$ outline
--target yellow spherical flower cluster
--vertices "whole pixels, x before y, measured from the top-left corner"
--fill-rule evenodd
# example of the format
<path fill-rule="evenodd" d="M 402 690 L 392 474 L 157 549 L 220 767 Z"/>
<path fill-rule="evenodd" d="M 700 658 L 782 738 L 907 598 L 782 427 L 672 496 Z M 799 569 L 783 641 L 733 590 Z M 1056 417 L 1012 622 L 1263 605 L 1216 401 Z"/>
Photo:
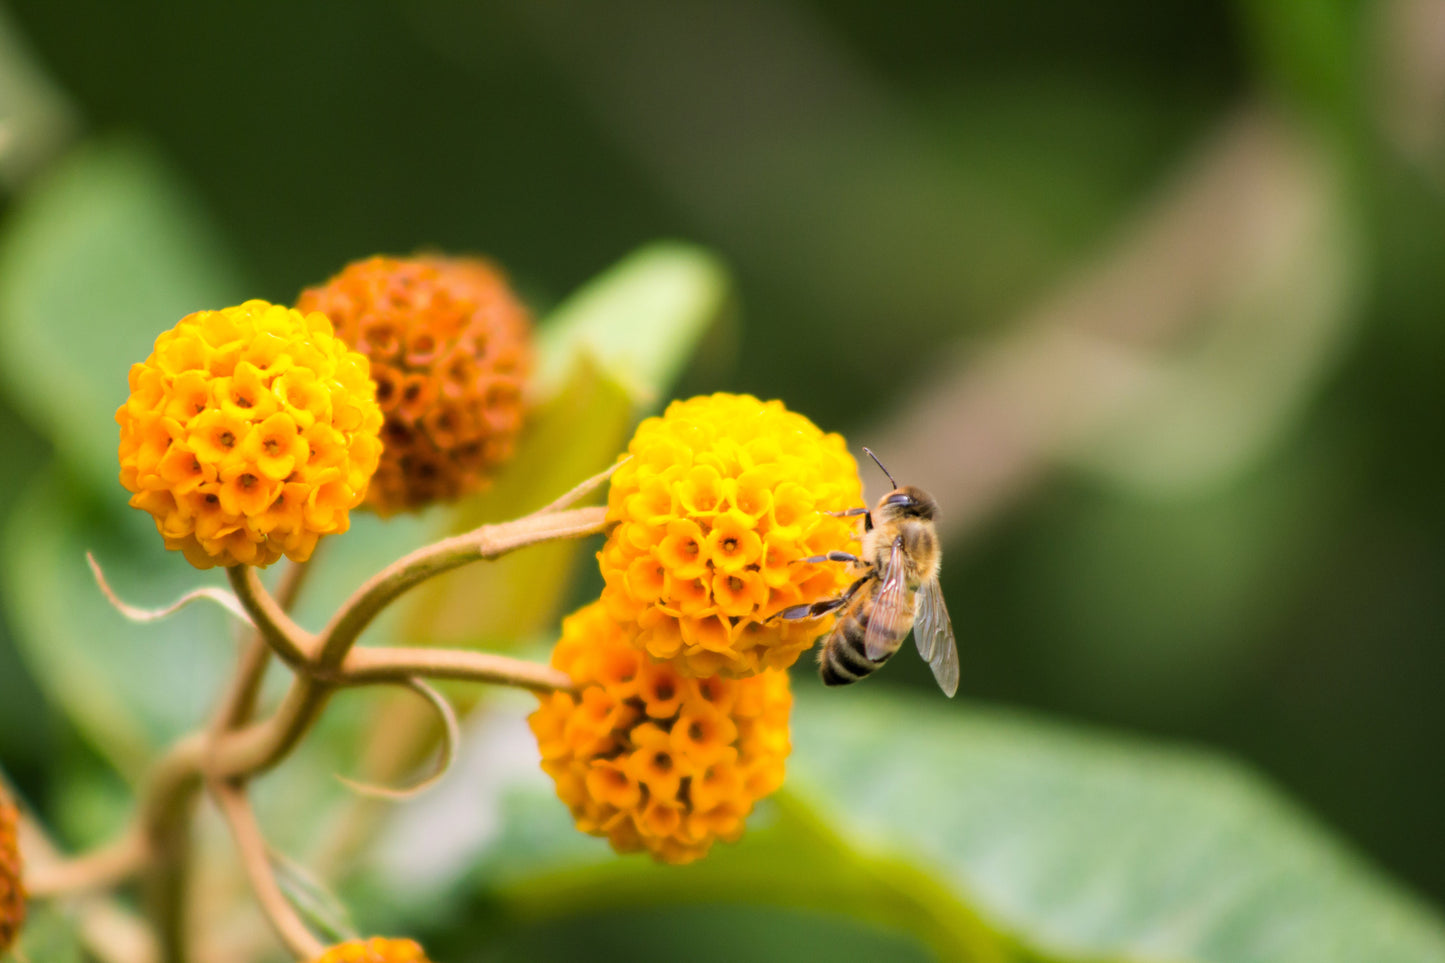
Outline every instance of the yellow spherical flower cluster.
<path fill-rule="evenodd" d="M 26 919 L 26 900 L 22 882 L 22 867 L 18 841 L 18 810 L 6 797 L 4 791 L 0 788 L 0 957 L 13 945 Z"/>
<path fill-rule="evenodd" d="M 421 946 L 409 939 L 390 939 L 375 937 L 365 940 L 353 940 L 330 947 L 310 963 L 430 963 Z"/>
<path fill-rule="evenodd" d="M 857 525 L 851 520 L 827 515 L 863 504 L 857 464 L 840 435 L 827 434 L 777 401 L 764 402 L 747 395 L 715 394 L 672 403 L 663 415 L 642 422 L 628 448 L 631 458 L 618 468 L 611 481 L 607 518 L 615 523 L 598 558 L 605 584 L 602 598 L 615 618 L 637 623 L 639 645 L 657 659 L 675 659 L 686 674 L 741 676 L 789 666 L 831 625 L 831 619 L 802 621 L 767 620 L 783 608 L 837 596 L 851 579 L 845 566 L 805 563 L 800 560 L 832 551 L 856 551 Z"/>
<path fill-rule="evenodd" d="M 788 726 L 791 698 L 786 671 L 769 670 L 745 679 L 697 678 L 685 675 L 676 662 L 655 662 L 639 651 L 630 635 L 636 627 L 611 618 L 602 602 L 594 602 L 564 620 L 562 637 L 554 651 L 551 664 L 567 673 L 579 686 L 576 694 L 557 692 L 547 695 L 529 721 L 541 749 L 542 765 L 582 831 L 607 838 L 619 852 L 646 850 L 661 862 L 688 863 L 706 854 L 716 839 L 736 840 L 755 801 L 780 787 L 790 746 Z"/>
<path fill-rule="evenodd" d="M 375 257 L 353 263 L 325 284 L 302 292 L 297 309 L 322 311 L 335 324 L 337 336 L 369 358 L 385 418 L 384 454 L 367 496 L 367 507 L 383 515 L 423 507 L 439 500 L 454 500 L 482 486 L 493 471 L 510 457 L 524 417 L 523 390 L 531 365 L 530 320 L 500 273 L 483 259 L 430 257 L 411 258 Z"/>
<path fill-rule="evenodd" d="M 284 554 L 298 562 L 309 558 L 320 536 L 347 531 L 350 510 L 360 504 L 381 454 L 381 417 L 367 359 L 336 338 L 328 318 L 254 300 L 235 307 L 191 314 L 157 338 L 152 355 L 130 369 L 130 396 L 115 414 L 120 427 L 120 481 L 134 494 L 129 503 L 152 514 L 168 548 L 181 551 L 194 566 L 268 565 Z"/>

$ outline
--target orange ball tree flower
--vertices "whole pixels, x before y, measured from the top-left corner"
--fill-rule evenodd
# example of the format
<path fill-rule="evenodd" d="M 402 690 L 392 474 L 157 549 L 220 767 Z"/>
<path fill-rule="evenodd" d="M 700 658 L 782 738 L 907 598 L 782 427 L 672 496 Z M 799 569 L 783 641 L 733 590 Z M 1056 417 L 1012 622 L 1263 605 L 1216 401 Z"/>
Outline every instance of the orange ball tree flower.
<path fill-rule="evenodd" d="M 0 955 L 4 954 L 14 943 L 25 921 L 27 909 L 25 892 L 22 883 L 22 867 L 18 839 L 18 827 L 19 815 L 17 809 L 6 796 L 4 790 L 0 788 Z"/>
<path fill-rule="evenodd" d="M 195 567 L 271 564 L 283 554 L 299 562 L 308 559 L 320 536 L 347 531 L 350 510 L 361 502 L 381 454 L 381 417 L 366 358 L 344 346 L 325 317 L 253 300 L 235 307 L 191 314 L 157 338 L 152 354 L 129 371 L 130 396 L 119 409 L 121 483 L 134 494 L 129 504 L 150 512 L 169 549 L 180 550 Z"/>
<path fill-rule="evenodd" d="M 421 946 L 410 939 L 390 939 L 375 937 L 369 939 L 349 941 L 329 948 L 310 963 L 429 963 Z"/>
<path fill-rule="evenodd" d="M 531 366 L 530 320 L 498 270 L 476 258 L 419 257 L 399 259 L 379 256 L 355 262 L 325 284 L 302 292 L 297 309 L 322 311 L 334 322 L 339 337 L 369 358 L 385 420 L 383 457 L 366 499 L 368 507 L 383 515 L 457 498 L 479 488 L 511 454 L 524 416 L 523 391 Z"/>
<path fill-rule="evenodd" d="M 716 394 L 677 402 L 639 426 L 627 450 L 632 457 L 615 471 L 609 492 L 608 519 L 615 523 L 598 557 L 605 584 L 602 598 L 615 618 L 638 623 L 637 643 L 656 659 L 671 659 L 684 674 L 741 676 L 789 666 L 830 626 L 832 617 L 801 622 L 768 621 L 782 608 L 839 595 L 851 579 L 844 566 L 803 563 L 806 557 L 856 549 L 856 523 L 828 515 L 863 504 L 858 468 L 841 435 L 824 433 L 810 421 L 776 401 L 764 402 L 747 395 Z"/>
<path fill-rule="evenodd" d="M 660 861 L 685 864 L 705 855 L 717 839 L 737 839 L 755 802 L 780 787 L 790 747 L 788 721 L 792 700 L 786 671 L 770 670 L 744 679 L 696 678 L 684 674 L 676 662 L 655 662 L 639 651 L 631 637 L 637 627 L 613 619 L 602 602 L 594 602 L 565 619 L 551 662 L 577 682 L 578 693 L 552 692 L 528 720 L 541 748 L 542 765 L 582 831 L 607 838 L 618 852 L 646 850 Z"/>

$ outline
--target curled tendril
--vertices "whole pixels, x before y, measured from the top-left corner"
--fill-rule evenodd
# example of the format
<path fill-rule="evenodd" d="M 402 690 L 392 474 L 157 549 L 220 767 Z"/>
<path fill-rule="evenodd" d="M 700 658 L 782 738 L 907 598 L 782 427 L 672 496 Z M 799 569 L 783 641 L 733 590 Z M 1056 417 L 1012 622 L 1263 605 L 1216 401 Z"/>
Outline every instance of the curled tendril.
<path fill-rule="evenodd" d="M 391 800 L 406 800 L 422 794 L 438 783 L 448 772 L 455 758 L 460 738 L 460 725 L 454 709 L 437 690 L 419 678 L 411 677 L 395 683 L 418 693 L 436 710 L 444 725 L 444 739 L 439 760 L 435 769 L 431 774 L 411 786 L 400 789 L 361 782 L 338 774 L 336 778 L 351 790 L 362 795 Z"/>
<path fill-rule="evenodd" d="M 195 601 L 209 601 L 220 606 L 232 615 L 247 624 L 254 624 L 235 595 L 217 587 L 203 587 L 187 593 L 169 605 L 157 608 L 144 608 L 131 605 L 120 599 L 109 584 L 100 565 L 92 553 L 86 552 L 86 558 L 98 586 L 109 603 L 126 618 L 134 622 L 147 623 L 164 619 Z"/>

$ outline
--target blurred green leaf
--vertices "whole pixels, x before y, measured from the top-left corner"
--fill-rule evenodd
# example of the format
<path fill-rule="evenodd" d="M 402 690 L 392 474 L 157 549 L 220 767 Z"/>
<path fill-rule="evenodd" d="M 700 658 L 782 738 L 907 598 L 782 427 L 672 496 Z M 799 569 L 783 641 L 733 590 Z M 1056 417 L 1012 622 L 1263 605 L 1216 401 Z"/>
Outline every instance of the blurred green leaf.
<path fill-rule="evenodd" d="M 941 704 L 870 693 L 849 702 L 833 696 L 800 699 L 795 716 L 794 786 L 819 802 L 819 813 L 861 852 L 892 856 L 912 862 L 1002 930 L 1059 959 L 1103 958 L 1300 963 L 1445 960 L 1445 925 L 1422 904 L 1383 879 L 1250 772 L 1217 756 L 1076 730 L 1000 711 L 953 712 Z"/>
<path fill-rule="evenodd" d="M 7 9 L 0 7 L 0 184 L 12 190 L 48 162 L 73 135 L 77 126 L 74 106 L 41 68 L 14 24 Z"/>
<path fill-rule="evenodd" d="M 801 693 L 797 701 L 788 790 L 758 810 L 743 841 L 689 867 L 660 867 L 645 859 L 614 857 L 604 842 L 579 835 L 536 764 L 526 727 L 497 717 L 468 736 L 477 742 L 447 785 L 396 819 L 371 875 L 386 880 L 399 912 L 445 914 L 450 875 L 471 868 L 482 903 L 512 919 L 536 921 L 622 906 L 709 902 L 760 903 L 820 910 L 889 925 L 926 941 L 946 958 L 1007 961 L 1192 960 L 1207 963 L 1397 963 L 1445 960 L 1445 927 L 1425 906 L 1377 874 L 1249 772 L 1216 756 L 1074 729 L 1000 710 L 959 709 L 875 691 L 843 694 Z M 445 853 L 424 832 L 444 820 L 449 829 Z M 475 913 L 474 905 L 449 907 L 451 913 Z"/>
<path fill-rule="evenodd" d="M 791 963 L 811 959 L 839 963 L 923 963 L 936 958 L 924 946 L 893 930 L 833 914 L 780 909 L 776 907 L 708 904 L 691 906 L 616 908 L 561 920 L 550 919 L 498 933 L 487 918 L 472 918 L 454 932 L 426 936 L 427 950 L 436 958 L 455 963 L 569 963 L 581 959 L 596 961 L 662 961 L 685 957 L 689 963 Z"/>
<path fill-rule="evenodd" d="M 0 245 L 0 379 L 17 407 L 53 442 L 60 456 L 99 491 L 115 487 L 118 434 L 112 415 L 126 397 L 129 366 L 148 357 L 156 336 L 192 311 L 240 302 L 246 291 L 193 199 L 179 185 L 178 179 L 147 148 L 131 142 L 111 142 L 78 150 L 36 183 L 9 218 Z"/>
<path fill-rule="evenodd" d="M 1348 133 L 1359 131 L 1367 104 L 1359 78 L 1368 61 L 1368 44 L 1378 41 L 1378 24 L 1372 24 L 1364 15 L 1384 7 L 1355 0 L 1311 0 L 1307 2 L 1277 2 L 1273 0 L 1239 0 L 1238 7 L 1244 41 L 1252 48 L 1258 67 L 1267 82 L 1290 104 Z"/>
<path fill-rule="evenodd" d="M 204 605 L 192 606 L 166 620 L 143 626 L 128 621 L 105 600 L 89 572 L 84 553 L 92 550 L 121 599 L 145 607 L 166 604 L 200 584 L 222 584 L 218 573 L 200 573 L 176 553 L 166 552 L 148 515 L 125 506 L 119 494 L 108 507 L 83 500 L 63 476 L 53 471 L 37 477 L 4 532 L 3 594 L 18 646 L 33 674 L 52 700 L 62 706 L 99 753 L 130 778 L 138 778 L 156 749 L 202 720 L 207 705 L 234 661 L 235 653 L 224 617 Z"/>
<path fill-rule="evenodd" d="M 100 503 L 87 498 L 59 472 L 40 474 L 12 515 L 4 536 L 4 564 L 0 571 L 0 586 L 19 649 L 46 694 L 67 712 L 99 753 L 129 778 L 136 779 L 158 750 L 201 723 L 237 659 L 235 637 L 239 623 L 207 603 L 193 605 L 157 623 L 130 623 L 106 601 L 91 576 L 84 554 L 92 550 L 121 599 L 143 607 L 161 606 L 202 585 L 226 585 L 220 571 L 198 572 L 178 553 L 166 551 L 148 514 L 126 507 L 119 494 Z M 315 628 L 364 579 L 416 544 L 417 524 L 404 521 L 391 526 L 369 516 L 358 517 L 350 532 L 321 545 L 318 569 L 303 596 L 298 616 Z M 355 721 L 345 710 L 332 714 Z"/>
<path fill-rule="evenodd" d="M 488 522 L 518 517 L 541 507 L 611 463 L 623 447 L 636 410 L 636 399 L 587 357 L 581 356 L 559 393 L 533 413 L 515 456 L 490 489 L 460 505 L 451 517 L 452 532 L 466 531 Z M 485 564 L 472 565 L 441 576 L 416 589 L 406 609 L 404 638 L 420 643 L 447 645 L 508 644 L 549 631 L 570 581 L 576 558 L 588 544 L 577 539 L 542 544 Z"/>
<path fill-rule="evenodd" d="M 684 368 L 702 337 L 722 314 L 730 298 L 730 281 L 722 265 L 703 249 L 678 243 L 656 243 L 638 251 L 593 280 L 559 307 L 539 329 L 540 361 L 538 376 L 543 397 L 553 393 L 571 373 L 578 355 L 590 355 L 604 371 L 627 388 L 641 408 L 658 405 Z"/>
<path fill-rule="evenodd" d="M 42 699 L 34 683 L 23 669 L 12 640 L 8 614 L 0 606 L 0 756 L 12 772 L 20 765 L 42 765 L 48 753 L 54 750 L 51 741 L 52 730 L 44 716 Z M 46 456 L 44 445 L 15 415 L 8 405 L 0 399 L 0 439 L 4 439 L 8 457 L 0 461 L 0 528 L 4 525 L 26 485 Z"/>
<path fill-rule="evenodd" d="M 25 927 L 16 946 L 10 952 L 0 952 L 0 963 L 84 963 L 88 958 L 82 948 L 74 921 L 53 904 L 39 904 L 31 906 Z"/>

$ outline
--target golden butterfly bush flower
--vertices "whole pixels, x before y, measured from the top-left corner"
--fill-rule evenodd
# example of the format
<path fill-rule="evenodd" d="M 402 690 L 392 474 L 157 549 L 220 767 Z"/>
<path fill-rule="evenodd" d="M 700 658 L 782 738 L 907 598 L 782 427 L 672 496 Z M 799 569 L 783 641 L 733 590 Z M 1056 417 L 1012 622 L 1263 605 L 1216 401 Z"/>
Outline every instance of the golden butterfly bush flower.
<path fill-rule="evenodd" d="M 615 523 L 598 557 L 605 585 L 602 597 L 613 617 L 638 623 L 638 644 L 656 659 L 674 659 L 685 674 L 741 676 L 788 666 L 831 626 L 832 616 L 807 622 L 768 620 L 785 607 L 837 596 L 851 580 L 844 566 L 806 563 L 800 560 L 832 551 L 857 551 L 856 521 L 827 515 L 863 504 L 858 468 L 841 435 L 826 433 L 778 401 L 763 402 L 749 395 L 715 394 L 672 403 L 662 416 L 644 420 L 627 448 L 631 458 L 617 469 L 610 483 L 607 518 Z"/>
<path fill-rule="evenodd" d="M 390 939 L 375 937 L 369 939 L 349 941 L 329 948 L 310 963 L 429 963 L 421 946 L 409 939 Z"/>
<path fill-rule="evenodd" d="M 308 559 L 320 536 L 347 531 L 350 510 L 360 504 L 380 457 L 382 417 L 365 357 L 345 347 L 326 318 L 255 300 L 227 309 L 192 313 L 157 338 L 152 355 L 130 368 L 130 395 L 115 415 L 120 427 L 120 481 L 133 495 L 129 503 L 150 513 L 169 549 L 180 550 L 195 567 L 271 564 L 283 554 L 299 562 Z"/>
<path fill-rule="evenodd" d="M 19 815 L 17 809 L 6 796 L 4 790 L 0 788 L 0 957 L 14 944 L 26 917 L 26 898 L 22 883 L 22 868 L 18 837 Z"/>
<path fill-rule="evenodd" d="M 705 855 L 716 840 L 737 840 L 755 802 L 780 787 L 790 747 L 788 721 L 792 700 L 786 671 L 770 670 L 741 680 L 685 676 L 676 662 L 656 662 L 638 650 L 630 636 L 637 627 L 614 619 L 599 600 L 566 618 L 551 662 L 577 682 L 578 694 L 557 692 L 541 697 L 541 707 L 528 719 L 540 746 L 543 769 L 554 779 L 559 797 L 568 805 L 580 831 L 608 838 L 617 852 L 647 851 L 660 861 L 685 864 Z"/>
<path fill-rule="evenodd" d="M 339 337 L 369 358 L 385 420 L 383 457 L 367 497 L 367 507 L 383 515 L 460 497 L 483 486 L 494 470 L 511 456 L 524 418 L 524 386 L 531 367 L 530 320 L 500 273 L 485 261 L 473 258 L 420 257 L 399 259 L 379 256 L 353 263 L 324 285 L 303 291 L 297 309 L 322 311 L 334 322 Z"/>

